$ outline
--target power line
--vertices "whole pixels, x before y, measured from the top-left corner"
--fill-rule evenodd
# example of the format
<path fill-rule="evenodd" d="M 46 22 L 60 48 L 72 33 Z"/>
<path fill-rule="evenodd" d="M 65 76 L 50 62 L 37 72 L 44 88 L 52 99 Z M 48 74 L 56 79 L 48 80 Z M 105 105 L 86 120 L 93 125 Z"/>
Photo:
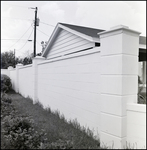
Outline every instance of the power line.
<path fill-rule="evenodd" d="M 18 39 L 0 39 L 3 40 L 20 40 Z M 25 39 L 19 39 L 22 40 L 27 40 Z"/>
<path fill-rule="evenodd" d="M 10 19 L 21 20 L 25 20 L 32 21 L 32 19 L 25 19 L 19 18 L 7 17 L 2 17 L 0 18 Z"/>
<path fill-rule="evenodd" d="M 33 30 L 32 31 L 28 38 L 23 46 L 19 49 L 17 50 L 19 51 L 25 46 L 29 39 L 32 34 Z"/>
<path fill-rule="evenodd" d="M 42 22 L 39 22 L 49 26 L 56 27 L 54 26 L 53 25 Z"/>
<path fill-rule="evenodd" d="M 17 40 L 15 44 L 14 44 L 7 49 L 9 49 L 17 43 L 27 32 L 31 27 L 31 25 L 27 30 L 20 38 L 20 39 Z"/>
<path fill-rule="evenodd" d="M 48 35 L 41 31 L 42 30 L 36 29 L 45 35 L 49 37 Z"/>
<path fill-rule="evenodd" d="M 14 5 L 10 4 L 1 4 L 3 5 L 7 5 L 17 7 L 28 8 L 27 6 Z"/>

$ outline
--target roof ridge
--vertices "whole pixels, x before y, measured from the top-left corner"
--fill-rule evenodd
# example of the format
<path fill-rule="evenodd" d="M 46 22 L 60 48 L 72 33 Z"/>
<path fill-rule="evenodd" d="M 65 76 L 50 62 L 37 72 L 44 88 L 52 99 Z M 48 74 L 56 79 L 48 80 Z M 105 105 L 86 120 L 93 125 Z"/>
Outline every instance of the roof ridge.
<path fill-rule="evenodd" d="M 94 29 L 99 30 L 103 30 L 104 32 L 104 29 L 101 29 L 89 27 L 78 25 L 69 24 L 65 23 L 60 23 L 59 21 L 59 24 L 66 25 L 79 27 L 84 28 Z"/>

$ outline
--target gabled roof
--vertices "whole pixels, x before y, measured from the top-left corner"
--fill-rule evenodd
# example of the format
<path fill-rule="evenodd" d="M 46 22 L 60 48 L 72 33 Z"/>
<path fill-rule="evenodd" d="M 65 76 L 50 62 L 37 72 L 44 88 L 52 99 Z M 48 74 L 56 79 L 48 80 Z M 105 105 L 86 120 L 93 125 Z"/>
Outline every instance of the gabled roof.
<path fill-rule="evenodd" d="M 68 24 L 62 23 L 60 23 L 60 24 L 65 26 L 76 31 L 87 35 L 92 37 L 96 37 L 97 39 L 98 35 L 97 33 L 104 31 L 106 30 L 92 28 L 80 26 Z"/>
<path fill-rule="evenodd" d="M 51 36 L 45 49 L 42 54 L 43 57 L 47 54 L 49 49 L 52 45 L 58 34 L 61 30 L 62 29 L 63 29 L 80 37 L 90 41 L 93 42 L 99 42 L 99 37 L 97 33 L 105 31 L 106 30 L 97 29 L 86 27 L 85 27 L 74 25 L 62 23 L 58 23 L 55 28 Z"/>

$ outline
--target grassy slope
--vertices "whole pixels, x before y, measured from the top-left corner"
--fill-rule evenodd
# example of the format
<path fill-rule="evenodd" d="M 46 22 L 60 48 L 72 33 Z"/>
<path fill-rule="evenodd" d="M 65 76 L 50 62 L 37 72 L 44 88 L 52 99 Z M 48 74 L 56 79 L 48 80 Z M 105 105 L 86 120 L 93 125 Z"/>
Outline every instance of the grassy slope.
<path fill-rule="evenodd" d="M 21 95 L 15 93 L 15 92 L 12 91 L 7 94 L 12 98 L 12 105 L 13 103 L 18 113 L 18 115 L 27 115 L 32 116 L 36 125 L 36 129 L 38 132 L 42 129 L 44 129 L 47 134 L 48 142 L 49 143 L 55 143 L 61 141 L 66 143 L 68 142 L 72 143 L 72 148 L 79 149 L 85 149 L 90 148 L 90 149 L 94 148 L 96 149 L 100 148 L 100 144 L 99 140 L 95 140 L 93 137 L 92 132 L 82 127 L 75 121 L 67 122 L 63 115 L 62 117 L 58 111 L 54 112 L 52 112 L 49 108 L 45 110 L 40 103 L 36 103 L 34 106 L 31 99 L 22 97 Z"/>

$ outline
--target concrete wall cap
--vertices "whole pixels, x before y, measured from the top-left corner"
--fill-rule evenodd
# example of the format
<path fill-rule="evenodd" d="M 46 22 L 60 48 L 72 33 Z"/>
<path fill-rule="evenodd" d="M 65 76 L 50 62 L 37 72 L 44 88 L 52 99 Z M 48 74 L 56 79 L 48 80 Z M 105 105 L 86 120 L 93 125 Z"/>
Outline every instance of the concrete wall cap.
<path fill-rule="evenodd" d="M 104 31 L 96 34 L 101 35 L 113 32 L 120 30 L 124 30 L 130 32 L 136 33 L 137 34 L 141 34 L 141 32 L 134 30 L 133 30 L 126 26 L 122 25 L 120 25 L 110 28 L 110 30 Z"/>
<path fill-rule="evenodd" d="M 13 70 L 14 69 L 11 65 L 10 67 L 9 65 L 8 70 Z"/>
<path fill-rule="evenodd" d="M 127 26 L 122 25 L 118 25 L 110 28 L 111 29 L 116 29 L 121 28 L 125 28 L 129 29 L 129 27 Z"/>
<path fill-rule="evenodd" d="M 140 104 L 128 103 L 127 106 L 127 111 L 131 111 L 142 112 L 146 112 L 146 105 L 144 104 Z"/>

